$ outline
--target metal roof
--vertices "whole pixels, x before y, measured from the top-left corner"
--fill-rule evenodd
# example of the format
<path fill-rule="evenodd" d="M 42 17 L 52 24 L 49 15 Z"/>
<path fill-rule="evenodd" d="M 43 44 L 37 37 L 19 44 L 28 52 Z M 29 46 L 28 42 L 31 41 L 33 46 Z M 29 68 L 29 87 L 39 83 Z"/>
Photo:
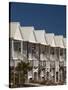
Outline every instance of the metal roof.
<path fill-rule="evenodd" d="M 66 48 L 66 38 L 62 38 L 64 37 L 61 35 L 54 35 L 54 33 L 46 33 L 45 30 L 34 30 L 34 27 L 32 26 L 23 26 L 21 27 L 19 22 L 10 22 L 9 26 L 10 24 L 10 32 L 9 30 L 10 34 L 10 38 L 14 39 L 19 40 L 25 41 L 33 43 L 39 43 L 45 45 L 49 45 L 53 47 L 57 47 Z"/>
<path fill-rule="evenodd" d="M 53 47 L 55 47 L 55 42 L 54 37 L 54 33 L 46 33 L 45 36 L 46 39 L 48 44 L 49 45 Z"/>
<path fill-rule="evenodd" d="M 35 36 L 38 44 L 39 43 L 45 45 L 47 45 L 47 43 L 45 39 L 45 31 L 43 30 L 34 30 Z"/>
<path fill-rule="evenodd" d="M 59 35 L 55 35 L 55 39 L 56 47 L 64 48 L 63 40 L 63 36 Z"/>
<path fill-rule="evenodd" d="M 9 26 L 10 30 L 9 29 L 10 34 L 10 38 L 18 40 L 23 40 L 20 30 L 20 23 L 18 22 L 10 22 Z"/>
<path fill-rule="evenodd" d="M 33 42 L 31 43 L 36 43 L 36 42 L 33 31 L 34 29 L 34 27 L 30 26 L 25 26 L 27 27 L 22 26 L 24 27 L 21 27 L 21 31 L 24 41 Z"/>

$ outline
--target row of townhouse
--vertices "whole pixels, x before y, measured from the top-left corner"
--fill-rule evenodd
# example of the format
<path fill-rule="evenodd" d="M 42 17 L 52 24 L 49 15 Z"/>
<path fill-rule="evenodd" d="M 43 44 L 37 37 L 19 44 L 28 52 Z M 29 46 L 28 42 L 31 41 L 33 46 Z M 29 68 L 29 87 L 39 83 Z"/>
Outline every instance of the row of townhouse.
<path fill-rule="evenodd" d="M 18 62 L 23 61 L 27 62 L 28 61 L 32 67 L 32 70 L 28 72 L 28 79 L 27 77 L 28 82 L 31 80 L 45 80 L 49 81 L 50 80 L 56 83 L 59 83 L 61 81 L 65 82 L 66 76 L 66 38 L 65 38 L 61 35 L 54 35 L 54 33 L 46 33 L 45 30 L 34 30 L 34 27 L 32 26 L 20 26 L 20 23 L 18 22 L 10 22 L 10 38 L 9 36 L 10 40 L 10 66 L 14 66 L 16 67 L 18 63 Z M 39 72 L 40 70 L 40 74 Z"/>

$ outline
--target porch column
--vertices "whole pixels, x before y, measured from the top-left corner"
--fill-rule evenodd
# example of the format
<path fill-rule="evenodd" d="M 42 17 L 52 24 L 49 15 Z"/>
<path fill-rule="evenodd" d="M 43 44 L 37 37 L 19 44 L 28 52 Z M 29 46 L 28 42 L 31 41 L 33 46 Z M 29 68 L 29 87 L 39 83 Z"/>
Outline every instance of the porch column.
<path fill-rule="evenodd" d="M 54 73 L 55 77 L 54 75 L 55 79 L 54 77 L 55 80 L 54 80 L 56 84 L 56 63 L 55 64 L 55 71 Z M 57 56 L 56 49 L 58 48 L 55 48 L 55 55 Z M 55 62 L 57 61 L 57 59 L 56 57 Z"/>
<path fill-rule="evenodd" d="M 14 61 L 14 87 L 15 85 L 15 59 Z"/>
<path fill-rule="evenodd" d="M 33 61 L 33 54 L 32 50 L 33 42 L 31 45 L 31 50 L 32 62 L 32 81 L 34 79 L 33 72 L 33 64 L 34 66 Z"/>
<path fill-rule="evenodd" d="M 12 40 L 12 59 L 14 56 L 14 40 Z"/>
<path fill-rule="evenodd" d="M 59 73 L 60 66 L 59 68 L 60 60 L 60 48 L 58 46 L 58 49 L 59 57 L 57 61 L 59 62 L 57 63 L 55 62 L 55 83 L 59 83 L 60 77 L 60 71 Z M 56 79 L 57 75 L 56 77 L 56 72 L 58 72 L 58 82 Z M 57 68 L 56 69 L 57 66 L 56 65 L 58 65 L 58 70 L 56 70 Z"/>
<path fill-rule="evenodd" d="M 46 69 L 45 67 L 44 75 L 45 81 L 46 79 Z"/>
<path fill-rule="evenodd" d="M 21 58 L 23 61 L 23 42 L 21 40 L 21 54 L 22 58 Z"/>
<path fill-rule="evenodd" d="M 56 65 L 55 67 L 55 84 L 56 82 Z"/>
<path fill-rule="evenodd" d="M 14 79 L 13 77 L 14 87 L 15 85 L 15 65 L 14 54 L 14 40 L 12 40 L 12 57 L 14 64 Z"/>
<path fill-rule="evenodd" d="M 59 50 L 58 54 L 59 52 L 59 71 L 60 69 L 60 47 Z M 59 75 L 58 78 L 59 81 L 58 82 L 60 81 L 60 70 L 58 74 Z"/>
<path fill-rule="evenodd" d="M 50 79 L 50 68 L 51 70 L 50 63 L 51 63 L 50 58 L 50 45 L 49 48 L 49 81 Z"/>
<path fill-rule="evenodd" d="M 28 60 L 28 46 L 29 42 L 27 42 L 27 62 Z"/>
<path fill-rule="evenodd" d="M 21 40 L 21 54 L 23 54 L 23 42 Z"/>
<path fill-rule="evenodd" d="M 60 78 L 59 77 L 59 67 L 56 66 L 58 64 L 59 65 L 59 61 L 58 63 L 56 62 L 55 63 L 55 83 L 59 83 Z M 58 77 L 58 81 L 57 79 Z"/>
<path fill-rule="evenodd" d="M 39 80 L 38 77 L 38 71 L 37 74 L 37 80 Z"/>
<path fill-rule="evenodd" d="M 40 64 L 40 44 L 38 44 L 39 48 L 39 60 L 38 71 L 38 78 L 40 81 L 40 67 L 41 69 Z"/>
<path fill-rule="evenodd" d="M 60 80 L 60 71 L 58 71 L 58 84 Z"/>

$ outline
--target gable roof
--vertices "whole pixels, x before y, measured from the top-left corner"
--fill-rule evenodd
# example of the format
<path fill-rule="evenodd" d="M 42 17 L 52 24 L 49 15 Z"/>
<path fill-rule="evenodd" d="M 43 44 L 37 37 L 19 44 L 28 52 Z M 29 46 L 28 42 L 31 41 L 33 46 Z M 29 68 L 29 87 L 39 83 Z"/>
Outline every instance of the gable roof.
<path fill-rule="evenodd" d="M 63 36 L 59 35 L 56 35 L 55 38 L 56 47 L 64 48 L 63 40 Z"/>
<path fill-rule="evenodd" d="M 34 31 L 37 42 L 38 43 L 45 45 L 47 45 L 47 43 L 45 39 L 45 31 L 43 30 L 36 30 Z"/>
<path fill-rule="evenodd" d="M 24 27 L 21 27 L 21 31 L 24 41 L 33 42 L 31 43 L 36 43 L 36 40 L 35 39 L 33 29 L 34 31 L 34 27 L 30 26 L 25 26 L 27 27 L 22 26 Z"/>
<path fill-rule="evenodd" d="M 10 32 L 9 30 L 10 34 L 9 37 L 13 39 L 19 40 L 23 40 L 20 29 L 20 23 L 18 22 L 10 22 L 9 26 L 10 28 Z"/>
<path fill-rule="evenodd" d="M 46 33 L 45 36 L 46 39 L 48 44 L 49 45 L 53 47 L 55 47 L 55 42 L 54 37 L 54 33 Z"/>

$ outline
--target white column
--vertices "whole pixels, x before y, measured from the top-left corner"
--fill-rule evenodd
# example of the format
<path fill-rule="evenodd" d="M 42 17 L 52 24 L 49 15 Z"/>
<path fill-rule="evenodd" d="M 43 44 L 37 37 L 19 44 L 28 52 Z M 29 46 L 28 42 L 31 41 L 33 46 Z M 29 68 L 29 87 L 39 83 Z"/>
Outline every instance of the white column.
<path fill-rule="evenodd" d="M 38 79 L 38 71 L 37 73 L 37 81 Z"/>
<path fill-rule="evenodd" d="M 59 84 L 60 76 L 60 72 L 58 70 L 58 82 Z"/>
<path fill-rule="evenodd" d="M 21 54 L 23 54 L 23 42 L 21 40 Z"/>
<path fill-rule="evenodd" d="M 21 58 L 23 61 L 23 42 L 21 40 Z"/>
<path fill-rule="evenodd" d="M 55 84 L 56 82 L 56 67 L 55 69 Z"/>
<path fill-rule="evenodd" d="M 11 43 L 12 41 L 12 59 L 14 56 L 14 41 L 12 39 Z"/>
<path fill-rule="evenodd" d="M 51 61 L 50 63 L 50 49 L 51 49 L 49 45 L 49 75 L 48 80 L 50 80 L 50 67 L 51 69 L 50 65 Z"/>
<path fill-rule="evenodd" d="M 58 73 L 58 83 L 60 80 L 60 71 Z M 58 54 L 59 52 L 59 63 L 60 65 L 60 47 L 59 50 Z M 60 66 L 59 65 L 59 70 L 60 70 Z"/>

